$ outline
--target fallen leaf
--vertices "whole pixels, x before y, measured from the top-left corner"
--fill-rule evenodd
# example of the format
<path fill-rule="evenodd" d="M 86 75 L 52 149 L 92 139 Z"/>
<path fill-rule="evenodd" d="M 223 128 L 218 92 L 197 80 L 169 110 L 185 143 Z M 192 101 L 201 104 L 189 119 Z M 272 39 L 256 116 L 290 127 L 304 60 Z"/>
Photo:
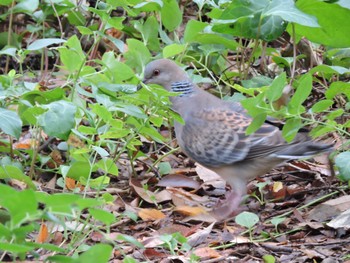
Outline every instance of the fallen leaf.
<path fill-rule="evenodd" d="M 197 248 L 193 253 L 199 257 L 201 258 L 201 260 L 207 259 L 220 258 L 221 256 L 217 251 L 209 247 L 200 247 L 202 248 Z"/>
<path fill-rule="evenodd" d="M 307 215 L 308 220 L 314 220 L 318 222 L 323 222 L 336 217 L 346 210 L 350 209 L 350 195 L 346 195 L 335 199 L 330 200 L 321 204 L 320 204 L 310 211 L 308 217 Z"/>
<path fill-rule="evenodd" d="M 36 242 L 39 243 L 44 243 L 48 241 L 49 235 L 48 229 L 46 224 L 44 223 L 42 223 L 40 227 L 38 235 L 36 239 Z"/>
<path fill-rule="evenodd" d="M 165 214 L 158 210 L 154 209 L 140 209 L 139 213 L 138 211 L 138 216 L 144 221 L 153 221 L 162 219 L 166 217 Z"/>
<path fill-rule="evenodd" d="M 349 209 L 339 214 L 336 218 L 332 219 L 329 223 L 327 223 L 328 226 L 333 228 L 335 229 L 344 228 L 345 230 L 349 230 L 350 228 L 350 209 Z"/>
<path fill-rule="evenodd" d="M 131 178 L 129 182 L 131 187 L 132 187 L 137 194 L 144 200 L 147 202 L 152 204 L 156 202 L 159 203 L 171 200 L 171 195 L 167 190 L 163 190 L 159 192 L 153 192 L 144 188 L 139 180 L 132 178 Z"/>
<path fill-rule="evenodd" d="M 197 246 L 203 243 L 207 238 L 210 234 L 215 223 L 212 223 L 207 227 L 203 229 L 198 231 L 192 235 L 187 238 L 188 241 L 187 241 L 189 245 L 190 245 L 193 247 Z"/>
<path fill-rule="evenodd" d="M 174 209 L 174 211 L 178 212 L 183 215 L 188 216 L 195 216 L 199 214 L 203 214 L 203 213 L 207 214 L 207 211 L 202 207 L 197 207 L 183 206 L 179 206 Z"/>
<path fill-rule="evenodd" d="M 196 190 L 200 188 L 200 183 L 196 181 L 195 181 L 187 176 L 180 174 L 173 174 L 165 176 L 158 182 L 157 186 L 167 187 L 176 187 L 189 188 L 196 189 Z"/>

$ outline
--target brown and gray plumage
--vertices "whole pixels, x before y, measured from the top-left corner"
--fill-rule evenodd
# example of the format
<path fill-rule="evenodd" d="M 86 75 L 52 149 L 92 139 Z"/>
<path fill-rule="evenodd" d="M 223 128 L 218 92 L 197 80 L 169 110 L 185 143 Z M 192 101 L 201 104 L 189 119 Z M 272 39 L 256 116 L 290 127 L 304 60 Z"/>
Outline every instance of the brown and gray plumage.
<path fill-rule="evenodd" d="M 248 181 L 259 175 L 263 175 L 277 165 L 292 159 L 308 158 L 317 154 L 331 151 L 332 146 L 311 141 L 304 133 L 298 134 L 292 143 L 288 143 L 283 139 L 280 129 L 268 123 L 263 124 L 254 134 L 245 135 L 245 131 L 252 121 L 240 104 L 221 100 L 213 95 L 198 88 L 190 79 L 184 70 L 179 67 L 175 62 L 167 59 L 160 59 L 149 63 L 145 69 L 143 83 L 148 84 L 159 84 L 169 91 L 182 93 L 178 96 L 171 97 L 172 109 L 180 114 L 186 124 L 175 123 L 175 132 L 178 143 L 184 152 L 195 161 L 217 173 L 231 186 L 232 192 L 224 206 L 217 208 L 218 219 L 225 219 L 235 214 L 239 211 L 238 207 L 242 200 L 242 196 L 246 194 L 246 185 Z"/>

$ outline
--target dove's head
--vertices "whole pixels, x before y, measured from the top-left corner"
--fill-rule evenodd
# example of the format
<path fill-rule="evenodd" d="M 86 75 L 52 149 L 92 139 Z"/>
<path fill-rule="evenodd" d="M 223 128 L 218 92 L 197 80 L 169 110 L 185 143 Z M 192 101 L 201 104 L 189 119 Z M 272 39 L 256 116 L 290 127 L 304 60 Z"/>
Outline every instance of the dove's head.
<path fill-rule="evenodd" d="M 170 91 L 171 89 L 171 84 L 176 82 L 183 81 L 189 81 L 189 78 L 184 70 L 171 60 L 167 59 L 160 59 L 150 62 L 146 67 L 144 73 L 144 78 L 143 82 L 146 84 L 157 84 L 165 88 Z"/>

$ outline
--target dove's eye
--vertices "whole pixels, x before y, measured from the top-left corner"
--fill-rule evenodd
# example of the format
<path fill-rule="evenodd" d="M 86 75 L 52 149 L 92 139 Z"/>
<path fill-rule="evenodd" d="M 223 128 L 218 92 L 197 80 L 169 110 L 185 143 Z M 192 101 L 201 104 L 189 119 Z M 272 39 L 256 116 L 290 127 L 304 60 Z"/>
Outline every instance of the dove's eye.
<path fill-rule="evenodd" d="M 153 75 L 156 76 L 158 76 L 160 74 L 160 70 L 157 69 L 153 71 Z"/>

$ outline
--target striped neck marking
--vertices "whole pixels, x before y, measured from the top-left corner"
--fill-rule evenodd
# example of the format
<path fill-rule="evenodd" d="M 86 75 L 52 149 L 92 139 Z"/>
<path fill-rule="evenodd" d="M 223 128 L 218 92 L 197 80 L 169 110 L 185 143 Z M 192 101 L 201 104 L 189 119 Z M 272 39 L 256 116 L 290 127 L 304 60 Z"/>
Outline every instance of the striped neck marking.
<path fill-rule="evenodd" d="M 185 81 L 181 81 L 183 82 L 175 82 L 171 84 L 171 91 L 174 92 L 181 92 L 182 94 L 178 96 L 182 97 L 190 94 L 193 93 L 193 84 L 191 82 Z"/>

